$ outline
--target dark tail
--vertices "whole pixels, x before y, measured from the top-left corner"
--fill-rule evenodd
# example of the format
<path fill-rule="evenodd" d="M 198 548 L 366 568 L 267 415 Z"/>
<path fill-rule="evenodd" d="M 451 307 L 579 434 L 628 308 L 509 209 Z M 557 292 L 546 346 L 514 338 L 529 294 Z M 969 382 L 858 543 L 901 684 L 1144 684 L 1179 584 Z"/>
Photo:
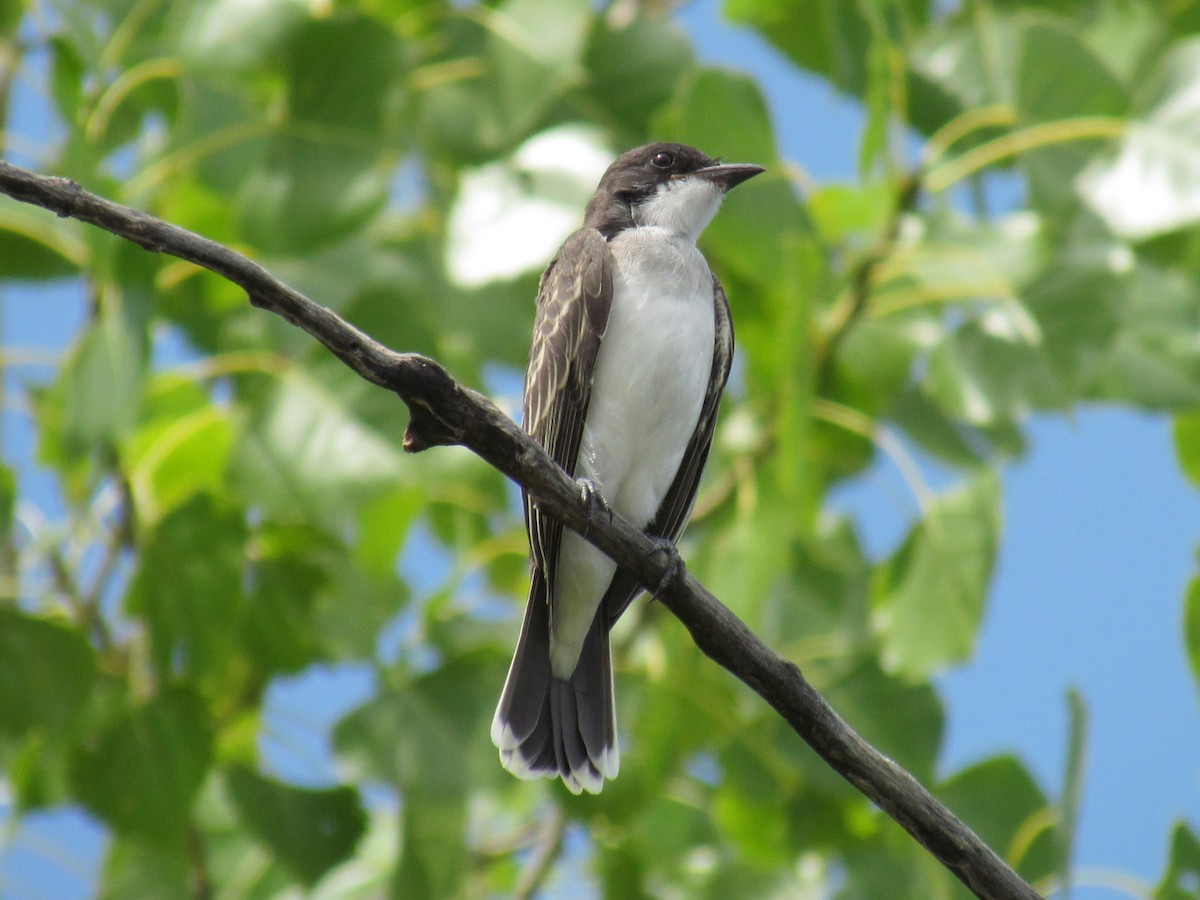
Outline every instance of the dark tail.
<path fill-rule="evenodd" d="M 567 788 L 577 795 L 583 790 L 598 794 L 605 779 L 616 777 L 619 761 L 616 734 L 614 696 L 608 629 L 602 604 L 583 645 L 577 665 L 569 680 L 552 677 L 549 654 L 549 612 L 543 574 L 535 568 L 522 631 L 491 728 L 491 740 L 499 748 L 501 762 L 508 771 L 523 779 L 560 776 Z"/>

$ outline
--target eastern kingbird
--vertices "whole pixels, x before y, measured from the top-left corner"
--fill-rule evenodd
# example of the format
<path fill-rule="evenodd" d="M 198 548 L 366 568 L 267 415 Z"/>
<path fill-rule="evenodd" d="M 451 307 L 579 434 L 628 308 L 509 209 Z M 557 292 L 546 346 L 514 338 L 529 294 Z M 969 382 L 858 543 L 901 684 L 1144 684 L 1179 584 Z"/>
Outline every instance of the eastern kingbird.
<path fill-rule="evenodd" d="M 583 228 L 568 238 L 541 277 L 523 408 L 524 427 L 569 474 L 580 479 L 582 490 L 652 536 L 675 542 L 687 522 L 713 438 L 718 405 L 733 359 L 733 335 L 728 299 L 695 244 L 728 190 L 764 170 L 757 165 L 721 164 L 689 146 L 656 142 L 624 153 L 608 168 L 586 210 Z M 532 580 L 523 627 L 490 732 L 505 768 L 522 779 L 560 776 L 572 793 L 597 793 L 619 768 L 609 630 L 640 590 L 637 581 L 600 551 L 547 515 L 525 494 L 525 520 L 531 546 Z"/>

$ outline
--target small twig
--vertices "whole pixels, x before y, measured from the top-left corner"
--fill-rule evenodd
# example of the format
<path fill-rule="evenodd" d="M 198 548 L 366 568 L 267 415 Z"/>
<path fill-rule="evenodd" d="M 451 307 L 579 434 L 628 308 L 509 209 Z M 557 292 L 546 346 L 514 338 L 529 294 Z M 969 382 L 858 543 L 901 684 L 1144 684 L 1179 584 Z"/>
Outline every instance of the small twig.
<path fill-rule="evenodd" d="M 119 526 L 111 532 L 105 543 L 100 565 L 82 601 L 85 606 L 98 611 L 103 600 L 104 595 L 120 561 L 122 552 L 126 545 L 122 537 L 123 528 Z"/>
<path fill-rule="evenodd" d="M 133 547 L 135 541 L 134 502 L 129 482 L 114 459 L 110 464 L 110 477 L 119 496 L 117 503 L 118 520 L 111 529 L 105 542 L 102 560 L 90 586 L 84 595 L 83 602 L 99 615 L 104 596 L 120 561 L 122 552 L 129 547 Z"/>
<path fill-rule="evenodd" d="M 199 829 L 193 822 L 189 822 L 186 829 L 185 838 L 189 869 L 191 895 L 196 900 L 211 900 L 214 892 L 207 865 L 207 856 L 202 836 Z"/>
<path fill-rule="evenodd" d="M 557 803 L 552 806 L 550 814 L 541 831 L 534 853 L 521 873 L 513 893 L 514 900 L 529 900 L 534 897 L 561 851 L 566 828 L 567 819 L 561 807 Z"/>
<path fill-rule="evenodd" d="M 102 651 L 109 651 L 113 645 L 112 638 L 108 626 L 98 608 L 83 598 L 60 547 L 53 543 L 48 550 L 48 561 L 54 583 L 70 608 L 72 614 L 81 627 L 87 630 L 95 644 Z"/>
<path fill-rule="evenodd" d="M 399 354 L 385 348 L 326 309 L 272 278 L 264 269 L 226 247 L 132 209 L 95 197 L 67 179 L 42 177 L 0 161 L 0 192 L 93 224 L 157 252 L 166 252 L 214 271 L 246 289 L 254 305 L 275 312 L 312 335 L 363 377 L 398 394 L 412 413 L 403 445 L 410 453 L 444 444 L 461 444 L 526 489 L 542 509 L 606 553 L 645 585 L 661 587 L 658 597 L 687 628 L 700 649 L 760 694 L 829 765 L 908 831 L 977 896 L 997 900 L 1032 900 L 1039 895 L 973 832 L 909 774 L 856 734 L 805 679 L 797 666 L 778 655 L 671 557 L 659 551 L 657 544 L 617 514 L 589 523 L 589 511 L 573 480 L 550 459 L 547 452 L 484 396 L 459 385 L 437 362 L 417 354 Z"/>
<path fill-rule="evenodd" d="M 921 174 L 917 172 L 909 175 L 899 186 L 892 211 L 881 233 L 872 246 L 860 260 L 852 272 L 844 301 L 839 301 L 835 310 L 835 318 L 823 346 L 818 348 L 817 368 L 819 385 L 825 394 L 832 374 L 832 363 L 841 344 L 867 309 L 876 272 L 893 252 L 905 215 L 913 210 L 921 193 L 922 185 Z"/>

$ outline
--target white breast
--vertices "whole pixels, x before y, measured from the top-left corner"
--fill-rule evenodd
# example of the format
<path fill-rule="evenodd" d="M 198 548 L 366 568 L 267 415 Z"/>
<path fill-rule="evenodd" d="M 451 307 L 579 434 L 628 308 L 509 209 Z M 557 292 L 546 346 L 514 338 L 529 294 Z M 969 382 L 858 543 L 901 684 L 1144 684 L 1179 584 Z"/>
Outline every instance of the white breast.
<path fill-rule="evenodd" d="M 690 241 L 675 237 L 660 229 L 642 227 L 623 232 L 610 243 L 615 261 L 612 304 L 608 326 L 597 360 L 579 470 L 596 481 L 612 507 L 640 528 L 654 516 L 673 480 L 697 423 L 710 376 L 715 334 L 712 275 L 702 255 Z"/>

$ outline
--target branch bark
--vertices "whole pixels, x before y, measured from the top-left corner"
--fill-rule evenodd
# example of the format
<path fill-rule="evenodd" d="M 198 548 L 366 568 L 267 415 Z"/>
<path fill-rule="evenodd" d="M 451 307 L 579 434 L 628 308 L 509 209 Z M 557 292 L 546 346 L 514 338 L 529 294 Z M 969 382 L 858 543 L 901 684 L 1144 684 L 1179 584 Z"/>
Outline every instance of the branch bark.
<path fill-rule="evenodd" d="M 1040 896 L 958 818 L 900 766 L 876 750 L 843 721 L 794 664 L 776 654 L 678 562 L 618 515 L 589 522 L 587 505 L 573 480 L 551 460 L 545 451 L 484 396 L 457 383 L 441 365 L 425 356 L 392 352 L 318 304 L 273 278 L 265 269 L 224 246 L 139 211 L 90 194 L 70 179 L 41 176 L 0 161 L 0 193 L 88 223 L 154 251 L 185 259 L 227 278 L 247 291 L 251 304 L 275 313 L 309 333 L 366 380 L 396 393 L 412 413 L 403 445 L 410 453 L 441 445 L 461 444 L 527 490 L 542 508 L 585 537 L 647 585 L 658 588 L 657 598 L 685 625 L 699 648 L 764 698 L 829 765 L 904 828 L 977 896 L 994 900 L 1031 900 Z"/>

